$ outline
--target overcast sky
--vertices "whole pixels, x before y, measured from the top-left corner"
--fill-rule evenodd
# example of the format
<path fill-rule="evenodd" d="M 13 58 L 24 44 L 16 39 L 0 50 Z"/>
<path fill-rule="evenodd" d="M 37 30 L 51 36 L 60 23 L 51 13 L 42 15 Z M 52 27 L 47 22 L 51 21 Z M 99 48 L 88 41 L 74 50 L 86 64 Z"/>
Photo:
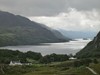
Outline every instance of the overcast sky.
<path fill-rule="evenodd" d="M 45 24 L 50 27 L 57 29 L 60 28 L 68 30 L 93 30 L 97 31 L 100 30 L 100 0 L 0 0 L 0 10 L 7 11 L 18 15 L 22 15 L 28 17 L 32 20 Z"/>

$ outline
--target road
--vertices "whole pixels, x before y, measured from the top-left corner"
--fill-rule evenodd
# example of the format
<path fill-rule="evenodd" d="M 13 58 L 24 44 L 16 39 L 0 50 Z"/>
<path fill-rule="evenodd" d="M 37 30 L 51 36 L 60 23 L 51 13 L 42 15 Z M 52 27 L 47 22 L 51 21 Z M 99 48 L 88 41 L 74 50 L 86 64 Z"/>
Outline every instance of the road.
<path fill-rule="evenodd" d="M 98 75 L 98 73 L 93 70 L 93 69 L 89 67 L 85 67 L 95 75 Z"/>

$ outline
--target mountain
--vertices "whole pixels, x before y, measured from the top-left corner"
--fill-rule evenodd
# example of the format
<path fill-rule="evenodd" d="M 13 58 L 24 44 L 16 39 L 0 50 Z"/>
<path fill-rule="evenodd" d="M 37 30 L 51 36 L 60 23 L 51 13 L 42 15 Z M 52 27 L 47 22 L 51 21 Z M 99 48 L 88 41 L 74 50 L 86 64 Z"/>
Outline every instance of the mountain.
<path fill-rule="evenodd" d="M 44 25 L 34 22 L 35 21 L 30 21 L 30 20 L 24 17 L 19 15 L 15 15 L 7 12 L 0 11 L 0 46 L 16 45 L 27 45 L 34 44 L 45 43 L 58 42 L 62 42 L 62 40 L 67 41 L 61 38 L 60 40 L 48 27 L 47 29 Z M 62 36 L 61 34 L 60 36 Z"/>
<path fill-rule="evenodd" d="M 84 38 L 88 38 L 93 39 L 94 36 L 96 36 L 97 32 L 93 31 L 69 31 L 61 29 L 58 29 L 58 31 L 60 31 L 63 35 L 73 39 Z"/>
<path fill-rule="evenodd" d="M 54 29 L 50 30 L 55 34 L 55 36 L 59 38 L 60 40 L 64 41 L 67 40 L 65 41 L 73 40 L 69 38 L 60 33 L 58 30 L 52 30 Z"/>
<path fill-rule="evenodd" d="M 100 31 L 95 38 L 94 36 L 94 39 L 90 42 L 87 44 L 87 46 L 80 51 L 75 55 L 79 58 L 93 57 L 100 57 Z"/>

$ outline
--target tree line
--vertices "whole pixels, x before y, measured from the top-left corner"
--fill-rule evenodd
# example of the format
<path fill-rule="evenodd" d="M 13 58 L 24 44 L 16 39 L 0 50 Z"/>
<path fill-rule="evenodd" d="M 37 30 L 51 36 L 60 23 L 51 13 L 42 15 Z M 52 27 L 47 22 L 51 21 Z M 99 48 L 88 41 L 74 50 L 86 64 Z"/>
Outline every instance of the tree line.
<path fill-rule="evenodd" d="M 58 62 L 65 61 L 69 59 L 69 56 L 66 54 L 53 54 L 55 53 L 48 55 L 44 56 L 43 57 L 41 53 L 29 51 L 27 52 L 21 52 L 17 50 L 16 51 L 5 49 L 0 49 L 0 63 L 9 64 L 11 60 L 12 61 L 19 61 L 19 60 L 23 63 L 29 62 L 34 63 L 34 62 L 29 61 L 26 59 L 35 60 L 33 61 L 38 61 L 38 63 L 42 63 L 45 64 L 53 62 Z"/>

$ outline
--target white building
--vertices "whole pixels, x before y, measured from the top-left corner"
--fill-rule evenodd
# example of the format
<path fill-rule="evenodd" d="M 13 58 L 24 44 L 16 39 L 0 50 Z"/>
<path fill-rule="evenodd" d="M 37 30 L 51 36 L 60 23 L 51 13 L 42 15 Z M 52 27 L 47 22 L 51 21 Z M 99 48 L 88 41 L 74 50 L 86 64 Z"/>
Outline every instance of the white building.
<path fill-rule="evenodd" d="M 23 64 L 19 61 L 10 61 L 10 64 L 9 65 L 13 66 L 17 65 L 21 65 Z"/>
<path fill-rule="evenodd" d="M 22 63 L 19 61 L 10 61 L 10 65 L 9 63 L 10 66 L 21 65 L 32 65 L 32 63 Z"/>
<path fill-rule="evenodd" d="M 69 60 L 74 60 L 78 58 L 70 57 Z"/>

